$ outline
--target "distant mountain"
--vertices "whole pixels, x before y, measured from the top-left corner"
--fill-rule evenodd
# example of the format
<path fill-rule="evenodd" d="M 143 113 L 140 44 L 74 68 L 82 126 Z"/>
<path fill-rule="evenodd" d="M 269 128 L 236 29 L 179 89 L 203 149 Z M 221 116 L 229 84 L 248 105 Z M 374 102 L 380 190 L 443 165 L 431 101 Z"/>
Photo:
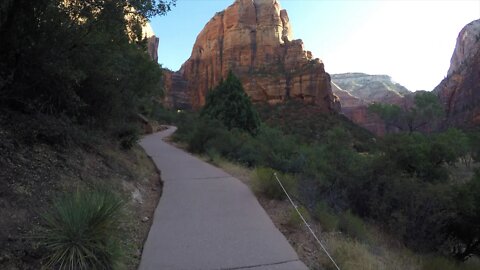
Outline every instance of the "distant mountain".
<path fill-rule="evenodd" d="M 404 95 L 411 93 L 408 89 L 392 80 L 390 76 L 386 75 L 371 75 L 363 73 L 344 73 L 342 74 L 335 74 L 331 75 L 332 82 L 338 85 L 342 89 L 359 98 L 367 102 L 378 102 L 396 104 L 401 103 Z"/>
<path fill-rule="evenodd" d="M 371 75 L 363 73 L 344 73 L 342 74 L 331 74 L 332 86 L 332 90 L 335 95 L 339 97 L 343 113 L 355 123 L 365 128 L 378 135 L 383 135 L 385 132 L 385 127 L 383 121 L 375 115 L 368 113 L 368 105 L 376 102 L 381 103 L 393 104 L 403 106 L 406 101 L 405 97 L 413 94 L 407 88 L 393 81 L 389 75 Z"/>
<path fill-rule="evenodd" d="M 480 20 L 475 20 L 467 25 L 461 30 L 457 39 L 456 46 L 451 59 L 451 64 L 447 76 L 434 90 L 439 96 L 445 107 L 446 113 L 446 126 L 467 127 L 471 127 L 480 125 Z"/>

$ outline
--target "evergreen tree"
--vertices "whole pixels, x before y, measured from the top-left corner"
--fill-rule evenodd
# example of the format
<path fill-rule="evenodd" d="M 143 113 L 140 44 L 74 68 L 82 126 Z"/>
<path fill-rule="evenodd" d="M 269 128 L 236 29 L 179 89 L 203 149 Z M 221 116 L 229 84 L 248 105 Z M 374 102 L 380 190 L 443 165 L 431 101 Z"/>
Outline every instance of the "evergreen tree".
<path fill-rule="evenodd" d="M 236 128 L 247 131 L 252 134 L 255 134 L 260 125 L 260 119 L 249 98 L 244 91 L 243 87 L 239 79 L 230 71 L 225 81 L 222 80 L 218 86 L 213 90 L 208 93 L 206 103 L 200 115 L 220 120 L 228 129 Z"/>

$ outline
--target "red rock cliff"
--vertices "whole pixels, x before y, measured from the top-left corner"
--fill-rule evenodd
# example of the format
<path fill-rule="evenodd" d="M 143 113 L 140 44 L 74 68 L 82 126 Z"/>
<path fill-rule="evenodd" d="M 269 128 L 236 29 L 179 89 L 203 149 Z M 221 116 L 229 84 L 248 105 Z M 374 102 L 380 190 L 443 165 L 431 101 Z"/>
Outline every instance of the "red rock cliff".
<path fill-rule="evenodd" d="M 167 104 L 176 107 L 183 107 L 187 104 L 194 108 L 198 108 L 204 105 L 207 92 L 218 84 L 221 79 L 227 75 L 230 69 L 241 79 L 246 92 L 251 98 L 253 102 L 267 102 L 271 104 L 278 103 L 290 98 L 302 100 L 307 103 L 317 105 L 325 112 L 339 110 L 338 100 L 332 93 L 329 74 L 325 72 L 323 63 L 318 59 L 313 58 L 311 52 L 305 51 L 301 40 L 292 40 L 292 28 L 286 11 L 281 9 L 278 0 L 236 0 L 233 4 L 223 11 L 216 14 L 206 25 L 197 38 L 190 57 L 182 66 L 180 70 L 174 73 L 167 74 L 166 87 Z"/>
<path fill-rule="evenodd" d="M 452 57 L 451 64 L 448 75 L 434 90 L 439 96 L 445 107 L 446 113 L 446 126 L 469 127 L 480 125 L 480 19 L 470 23 L 463 28 L 458 36 L 455 50 Z"/>

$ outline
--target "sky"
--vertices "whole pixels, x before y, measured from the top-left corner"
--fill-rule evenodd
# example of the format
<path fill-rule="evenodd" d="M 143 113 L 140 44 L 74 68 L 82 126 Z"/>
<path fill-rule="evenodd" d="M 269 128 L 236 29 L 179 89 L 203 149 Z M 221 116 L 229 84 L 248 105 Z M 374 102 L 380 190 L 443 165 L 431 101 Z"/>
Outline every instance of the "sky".
<path fill-rule="evenodd" d="M 293 30 L 294 39 L 302 39 L 306 50 L 312 51 L 314 57 L 319 58 L 324 62 L 326 71 L 330 73 L 362 72 L 370 74 L 383 74 L 390 75 L 394 81 L 406 86 L 409 90 L 432 90 L 446 76 L 458 34 L 465 25 L 476 19 L 480 19 L 480 0 L 298 0 L 279 0 L 282 7 L 287 10 Z M 205 25 L 216 12 L 221 11 L 232 4 L 235 0 L 177 0 L 177 5 L 165 16 L 152 18 L 151 24 L 156 35 L 160 38 L 159 51 L 159 63 L 172 70 L 177 70 L 189 57 L 196 38 Z"/>

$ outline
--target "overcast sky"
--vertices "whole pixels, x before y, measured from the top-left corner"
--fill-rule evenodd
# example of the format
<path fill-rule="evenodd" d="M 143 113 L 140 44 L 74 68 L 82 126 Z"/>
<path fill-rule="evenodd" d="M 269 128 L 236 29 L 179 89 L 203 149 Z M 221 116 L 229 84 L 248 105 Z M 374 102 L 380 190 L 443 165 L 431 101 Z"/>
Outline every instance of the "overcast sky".
<path fill-rule="evenodd" d="M 279 0 L 282 7 L 288 11 L 295 39 L 303 39 L 306 50 L 312 51 L 314 57 L 320 58 L 325 64 L 326 71 L 330 73 L 359 72 L 390 75 L 397 82 L 412 90 L 432 90 L 446 75 L 459 31 L 468 23 L 480 17 L 480 0 L 370 0 Z M 178 70 L 182 63 L 188 59 L 197 35 L 215 13 L 224 9 L 235 1 L 231 0 L 177 0 L 177 6 L 165 16 L 152 19 L 152 26 L 156 34 L 160 38 L 159 53 L 159 63 L 173 70 Z"/>

